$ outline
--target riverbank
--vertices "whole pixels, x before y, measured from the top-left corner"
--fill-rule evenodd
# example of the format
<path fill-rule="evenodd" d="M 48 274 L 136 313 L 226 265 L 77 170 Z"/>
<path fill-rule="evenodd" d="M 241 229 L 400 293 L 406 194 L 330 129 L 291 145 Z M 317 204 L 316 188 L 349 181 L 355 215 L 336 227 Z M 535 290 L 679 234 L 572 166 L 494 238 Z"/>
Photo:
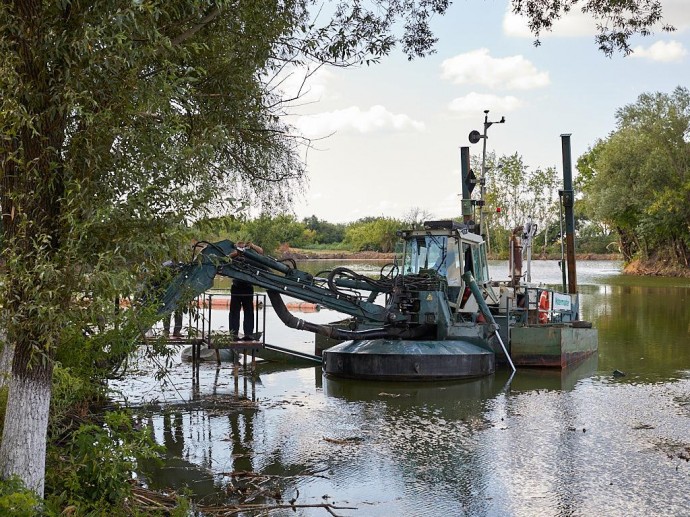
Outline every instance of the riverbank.
<path fill-rule="evenodd" d="M 690 278 L 690 267 L 684 267 L 667 259 L 654 259 L 644 260 L 636 259 L 625 266 L 623 270 L 624 274 L 640 276 L 658 276 L 684 278 Z"/>
<path fill-rule="evenodd" d="M 298 261 L 321 260 L 333 260 L 346 261 L 350 260 L 383 261 L 393 262 L 396 254 L 371 251 L 362 251 L 358 252 L 334 250 L 315 250 L 288 248 L 283 250 L 278 254 L 280 259 L 290 259 Z M 686 278 L 690 278 L 690 268 L 675 264 L 671 261 L 666 259 L 651 259 L 644 261 L 638 259 L 625 266 L 623 273 L 627 275 L 640 276 L 656 276 Z M 576 260 L 581 261 L 622 261 L 623 257 L 619 254 L 607 254 L 583 253 L 576 255 Z M 561 255 L 539 255 L 533 256 L 533 260 L 561 260 Z M 490 260 L 508 260 L 504 256 L 488 255 Z"/>

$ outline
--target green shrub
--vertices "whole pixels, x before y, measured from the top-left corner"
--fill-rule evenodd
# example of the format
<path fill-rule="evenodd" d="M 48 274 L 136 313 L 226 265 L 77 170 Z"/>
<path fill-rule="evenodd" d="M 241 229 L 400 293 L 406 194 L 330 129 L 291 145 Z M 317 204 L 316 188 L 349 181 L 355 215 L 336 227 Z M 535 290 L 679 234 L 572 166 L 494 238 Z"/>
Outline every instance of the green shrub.
<path fill-rule="evenodd" d="M 6 480 L 0 480 L 0 515 L 18 517 L 31 517 L 40 514 L 41 505 L 41 501 L 34 492 L 26 488 L 18 478 L 13 477 Z"/>
<path fill-rule="evenodd" d="M 114 509 L 120 508 L 131 495 L 131 481 L 139 459 L 159 459 L 161 447 L 156 445 L 148 429 L 136 429 L 129 414 L 122 412 L 106 413 L 102 426 L 92 423 L 82 424 L 75 432 L 71 433 L 66 443 L 51 446 L 48 453 L 48 463 L 46 471 L 46 491 L 50 499 L 49 506 L 54 509 L 72 507 L 76 515 L 107 515 L 112 513 Z"/>

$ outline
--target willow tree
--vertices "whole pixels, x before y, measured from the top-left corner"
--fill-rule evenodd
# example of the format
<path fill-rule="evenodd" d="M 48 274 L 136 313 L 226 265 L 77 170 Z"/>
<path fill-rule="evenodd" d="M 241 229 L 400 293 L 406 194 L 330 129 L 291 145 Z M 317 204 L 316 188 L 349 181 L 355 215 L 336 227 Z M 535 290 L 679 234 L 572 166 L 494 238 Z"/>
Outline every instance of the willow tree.
<path fill-rule="evenodd" d="M 5 425 L 0 452 L 0 471 L 3 476 L 18 475 L 31 488 L 43 493 L 45 439 L 51 393 L 51 377 L 56 350 L 97 320 L 102 328 L 125 327 L 133 312 L 113 311 L 112 299 L 130 292 L 141 282 L 138 270 L 151 270 L 174 251 L 186 222 L 227 201 L 231 209 L 241 200 L 264 207 L 289 205 L 294 187 L 305 177 L 295 140 L 280 119 L 284 105 L 275 78 L 284 66 L 309 61 L 339 65 L 376 62 L 399 42 L 410 58 L 430 52 L 434 41 L 429 24 L 430 16 L 446 12 L 449 0 L 359 0 L 327 2 L 322 11 L 315 0 L 172 0 L 161 2 L 150 0 L 13 0 L 0 5 L 0 153 L 3 256 L 5 275 L 0 296 L 7 345 L 14 348 Z M 658 20 L 626 17 L 633 7 L 659 3 L 651 0 L 618 1 L 588 0 L 585 5 L 611 3 L 619 20 L 631 20 L 634 33 L 643 31 Z M 513 0 L 515 9 L 531 15 L 535 32 L 548 29 L 551 19 L 529 2 Z M 545 6 L 558 17 L 574 0 Z"/>
<path fill-rule="evenodd" d="M 0 461 L 3 476 L 18 475 L 32 488 L 42 494 L 46 435 L 54 352 L 70 334 L 100 317 L 102 327 L 114 317 L 113 299 L 136 288 L 136 266 L 152 267 L 179 236 L 183 223 L 221 195 L 249 193 L 259 201 L 288 202 L 290 181 L 300 181 L 304 172 L 282 127 L 266 104 L 266 93 L 256 75 L 272 59 L 273 43 L 291 30 L 299 13 L 279 3 L 243 3 L 230 10 L 195 2 L 169 2 L 163 8 L 143 2 L 27 2 L 4 3 L 0 13 L 2 68 L 1 86 L 3 250 L 6 272 L 2 288 L 3 324 L 14 352 Z"/>
<path fill-rule="evenodd" d="M 669 259 L 675 264 L 685 268 L 690 267 L 690 144 L 687 139 L 690 132 L 690 90 L 679 86 L 671 93 L 645 93 L 639 96 L 636 102 L 620 108 L 616 113 L 617 127 L 606 139 L 600 141 L 578 160 L 588 213 L 595 219 L 610 225 L 618 234 L 620 248 L 626 260 L 636 257 Z"/>
<path fill-rule="evenodd" d="M 39 493 L 43 492 L 46 435 L 55 352 L 89 325 L 110 329 L 116 314 L 123 329 L 135 312 L 115 312 L 112 303 L 116 296 L 132 292 L 142 280 L 137 271 L 151 271 L 174 251 L 186 222 L 229 200 L 230 208 L 246 201 L 264 208 L 288 206 L 295 188 L 305 177 L 296 141 L 281 121 L 284 104 L 275 79 L 281 68 L 307 60 L 344 65 L 377 59 L 391 49 L 396 39 L 386 33 L 402 8 L 397 1 L 373 15 L 341 5 L 320 24 L 310 23 L 310 2 L 300 0 L 234 1 L 176 0 L 157 2 L 143 0 L 63 1 L 19 0 L 0 6 L 0 101 L 3 231 L 3 256 L 6 272 L 2 288 L 2 325 L 7 331 L 7 345 L 14 348 L 6 418 L 0 456 L 2 476 L 17 475 Z M 424 8 L 406 14 L 406 34 L 418 34 L 403 42 L 410 55 L 423 55 L 433 43 L 426 26 L 429 13 L 443 11 L 445 2 L 425 2 Z"/>

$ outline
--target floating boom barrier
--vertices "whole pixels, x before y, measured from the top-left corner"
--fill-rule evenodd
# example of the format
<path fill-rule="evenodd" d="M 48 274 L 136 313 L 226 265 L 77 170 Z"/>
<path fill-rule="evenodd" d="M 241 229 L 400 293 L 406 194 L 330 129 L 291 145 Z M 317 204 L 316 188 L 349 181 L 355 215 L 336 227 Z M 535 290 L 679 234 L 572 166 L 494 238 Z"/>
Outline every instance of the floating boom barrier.
<path fill-rule="evenodd" d="M 222 310 L 229 310 L 230 306 L 230 297 L 222 297 L 215 296 L 197 301 L 197 306 L 207 308 Z M 321 306 L 318 304 L 307 302 L 288 302 L 284 305 L 291 311 L 307 313 L 316 312 L 320 311 Z M 119 301 L 119 306 L 123 308 L 128 308 L 131 304 L 130 299 L 123 299 Z M 259 308 L 263 307 L 263 302 L 258 302 L 258 306 Z M 253 306 L 257 307 L 256 301 L 254 301 Z"/>
<path fill-rule="evenodd" d="M 229 310 L 231 297 L 222 297 L 214 296 L 203 301 L 203 307 L 208 308 L 225 310 Z M 289 302 L 285 304 L 289 310 L 300 312 L 318 312 L 321 308 L 318 304 L 306 302 Z M 258 303 L 259 308 L 263 306 L 262 302 Z M 257 304 L 255 300 L 253 306 L 256 308 Z"/>

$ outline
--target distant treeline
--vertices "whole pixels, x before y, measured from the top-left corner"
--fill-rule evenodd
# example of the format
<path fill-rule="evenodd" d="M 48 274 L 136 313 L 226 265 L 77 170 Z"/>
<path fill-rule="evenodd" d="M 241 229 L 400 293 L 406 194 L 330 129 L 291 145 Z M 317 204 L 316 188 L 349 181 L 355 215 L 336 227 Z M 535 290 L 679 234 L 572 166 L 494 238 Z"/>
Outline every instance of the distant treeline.
<path fill-rule="evenodd" d="M 203 221 L 197 225 L 199 233 L 206 240 L 216 240 L 229 239 L 236 242 L 250 240 L 261 245 L 268 253 L 275 253 L 281 249 L 294 248 L 318 250 L 322 249 L 350 251 L 368 251 L 393 252 L 397 240 L 396 231 L 408 225 L 404 221 L 386 217 L 366 217 L 350 223 L 332 223 L 313 216 L 298 220 L 295 216 L 288 214 L 262 215 L 253 219 L 243 219 L 230 216 Z"/>
<path fill-rule="evenodd" d="M 300 220 L 291 214 L 281 214 L 275 216 L 263 215 L 253 219 L 241 219 L 230 216 L 206 221 L 199 225 L 198 232 L 206 240 L 213 241 L 227 239 L 237 242 L 250 240 L 262 246 L 267 253 L 273 254 L 285 252 L 290 248 L 310 250 L 326 250 L 355 252 L 370 251 L 388 253 L 395 251 L 398 240 L 397 231 L 401 229 L 422 228 L 423 221 L 406 220 L 387 217 L 367 217 L 348 223 L 332 223 L 313 216 Z M 552 255 L 560 253 L 560 229 L 553 225 L 545 230 L 539 231 L 535 240 L 535 253 Z M 577 253 L 605 254 L 617 251 L 610 248 L 610 236 L 593 235 L 584 230 L 583 237 L 577 243 Z M 491 232 L 492 255 L 507 256 L 510 231 L 506 228 L 495 225 L 489 228 Z M 587 227 L 586 221 L 579 217 L 579 225 Z"/>

